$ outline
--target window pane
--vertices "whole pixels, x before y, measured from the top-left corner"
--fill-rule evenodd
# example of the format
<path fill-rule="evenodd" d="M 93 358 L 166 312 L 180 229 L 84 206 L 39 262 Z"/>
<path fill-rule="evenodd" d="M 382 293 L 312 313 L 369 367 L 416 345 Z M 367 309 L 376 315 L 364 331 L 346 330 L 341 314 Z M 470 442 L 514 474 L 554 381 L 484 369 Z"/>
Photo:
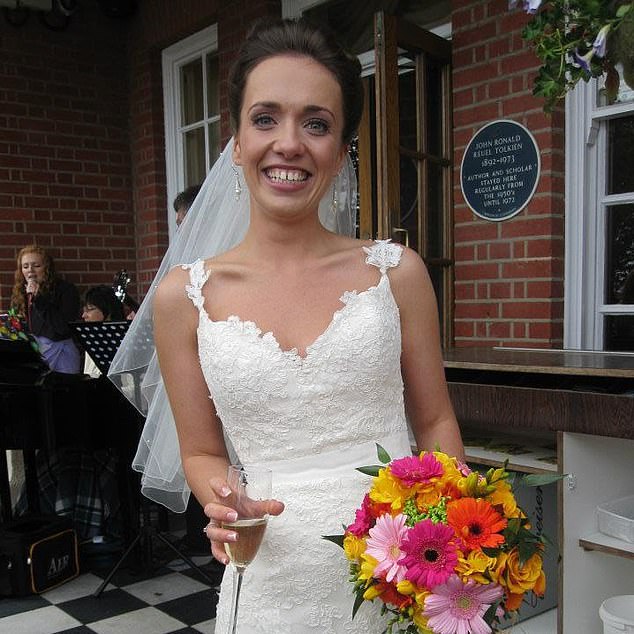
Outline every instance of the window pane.
<path fill-rule="evenodd" d="M 606 292 L 605 303 L 609 304 L 620 303 L 634 303 L 634 205 L 624 205 L 608 207 L 606 242 Z"/>
<path fill-rule="evenodd" d="M 202 63 L 202 59 L 197 59 L 181 67 L 181 99 L 182 125 L 189 125 L 203 119 L 204 115 L 203 106 L 203 86 Z"/>
<path fill-rule="evenodd" d="M 215 163 L 220 153 L 220 120 L 219 120 L 208 125 L 209 147 L 209 162 L 210 168 Z"/>
<path fill-rule="evenodd" d="M 415 250 L 419 251 L 419 233 L 418 229 L 419 217 L 418 172 L 420 168 L 420 164 L 416 159 L 405 156 L 401 156 L 399 165 L 400 173 L 400 204 L 399 215 L 400 219 L 398 225 L 393 228 L 397 228 L 406 230 L 409 247 Z M 404 236 L 395 234 L 396 238 L 405 242 Z"/>
<path fill-rule="evenodd" d="M 605 343 L 604 348 L 608 351 L 634 351 L 634 315 L 607 315 L 604 322 L 605 326 L 605 331 L 604 335 Z"/>
<path fill-rule="evenodd" d="M 608 194 L 616 194 L 630 192 L 634 192 L 634 171 L 632 167 L 634 163 L 634 115 L 610 120 L 608 126 L 608 176 L 607 180 Z"/>
<path fill-rule="evenodd" d="M 443 102 L 442 91 L 442 69 L 436 64 L 430 61 L 426 65 L 426 120 L 427 152 L 442 157 L 443 110 L 441 106 Z"/>
<path fill-rule="evenodd" d="M 436 163 L 428 160 L 428 203 L 427 226 L 427 257 L 432 258 L 441 258 L 444 256 L 443 247 L 443 203 L 443 168 Z"/>
<path fill-rule="evenodd" d="M 206 173 L 204 128 L 200 127 L 189 131 L 184 134 L 185 184 L 186 187 L 200 183 L 204 180 Z"/>
<path fill-rule="evenodd" d="M 417 101 L 415 63 L 414 59 L 408 54 L 399 55 L 398 101 L 399 115 L 399 141 L 402 147 L 415 151 L 419 150 L 417 135 Z"/>
<path fill-rule="evenodd" d="M 220 110 L 219 103 L 219 97 L 218 90 L 219 86 L 218 71 L 218 59 L 217 55 L 207 55 L 206 59 L 207 71 L 207 116 L 212 117 L 218 115 Z"/>

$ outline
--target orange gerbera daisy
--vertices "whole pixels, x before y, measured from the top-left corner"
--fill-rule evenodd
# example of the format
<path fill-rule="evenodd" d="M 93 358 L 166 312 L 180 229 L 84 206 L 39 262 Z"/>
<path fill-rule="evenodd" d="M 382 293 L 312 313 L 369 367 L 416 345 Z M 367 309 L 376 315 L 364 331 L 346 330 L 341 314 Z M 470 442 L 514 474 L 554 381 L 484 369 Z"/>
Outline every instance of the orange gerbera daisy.
<path fill-rule="evenodd" d="M 450 502 L 447 506 L 447 522 L 454 530 L 457 536 L 461 538 L 468 550 L 480 549 L 484 547 L 494 548 L 503 544 L 504 538 L 500 533 L 507 525 L 507 520 L 498 513 L 486 499 L 462 498 Z"/>

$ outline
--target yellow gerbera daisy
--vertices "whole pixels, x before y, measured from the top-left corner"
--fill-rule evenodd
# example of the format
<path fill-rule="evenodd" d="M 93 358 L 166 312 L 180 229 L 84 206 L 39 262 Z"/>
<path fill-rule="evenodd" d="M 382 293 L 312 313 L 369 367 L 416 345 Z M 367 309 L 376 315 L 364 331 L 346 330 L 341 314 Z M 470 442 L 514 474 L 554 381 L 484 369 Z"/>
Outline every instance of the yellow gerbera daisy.
<path fill-rule="evenodd" d="M 366 543 L 364 538 L 360 538 L 348 533 L 344 538 L 343 543 L 343 549 L 348 560 L 353 561 L 359 561 L 366 548 Z"/>
<path fill-rule="evenodd" d="M 378 475 L 374 480 L 373 485 L 369 493 L 371 500 L 380 503 L 390 504 L 393 512 L 400 513 L 406 500 L 411 493 L 407 488 L 401 485 L 399 480 L 392 475 L 388 467 L 379 471 Z"/>

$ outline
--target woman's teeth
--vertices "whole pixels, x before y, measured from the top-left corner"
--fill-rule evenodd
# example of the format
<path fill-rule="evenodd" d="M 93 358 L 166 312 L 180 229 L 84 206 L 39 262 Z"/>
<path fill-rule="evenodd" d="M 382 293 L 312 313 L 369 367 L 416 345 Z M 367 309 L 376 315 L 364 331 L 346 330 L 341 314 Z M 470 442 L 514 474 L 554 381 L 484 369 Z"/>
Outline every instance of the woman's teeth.
<path fill-rule="evenodd" d="M 279 182 L 296 182 L 305 181 L 308 177 L 307 171 L 299 170 L 270 169 L 266 171 L 267 178 Z"/>

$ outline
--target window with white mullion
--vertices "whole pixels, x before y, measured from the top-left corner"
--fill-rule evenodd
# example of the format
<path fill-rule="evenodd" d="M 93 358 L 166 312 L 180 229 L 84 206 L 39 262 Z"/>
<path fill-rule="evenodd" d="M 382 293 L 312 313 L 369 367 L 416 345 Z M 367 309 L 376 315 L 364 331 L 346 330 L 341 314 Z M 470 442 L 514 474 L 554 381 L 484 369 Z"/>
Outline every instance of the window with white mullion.
<path fill-rule="evenodd" d="M 165 49 L 162 54 L 165 121 L 166 163 L 168 206 L 167 210 L 170 235 L 176 230 L 175 215 L 170 205 L 177 193 L 189 186 L 202 182 L 219 153 L 220 129 L 219 93 L 217 63 L 217 26 L 213 25 Z"/>
<path fill-rule="evenodd" d="M 634 351 L 634 169 L 634 92 L 623 84 L 615 102 L 609 105 L 595 81 L 587 85 L 579 85 L 567 100 L 566 126 L 566 248 L 565 345 L 569 348 L 584 348 L 613 351 Z"/>

